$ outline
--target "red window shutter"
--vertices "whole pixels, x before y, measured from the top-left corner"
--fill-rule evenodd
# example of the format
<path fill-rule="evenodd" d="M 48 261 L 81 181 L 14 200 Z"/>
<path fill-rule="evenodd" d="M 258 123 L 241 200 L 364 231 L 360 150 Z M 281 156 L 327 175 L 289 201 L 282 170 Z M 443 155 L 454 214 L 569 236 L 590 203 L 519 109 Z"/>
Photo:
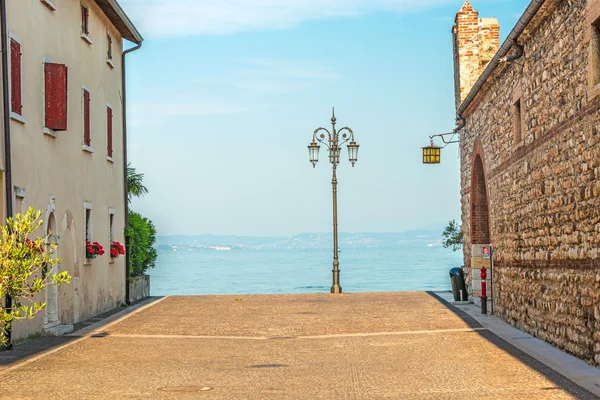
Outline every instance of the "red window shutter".
<path fill-rule="evenodd" d="M 21 45 L 15 40 L 11 38 L 10 44 L 11 48 L 11 111 L 20 115 L 22 115 L 21 79 Z"/>
<path fill-rule="evenodd" d="M 67 129 L 67 66 L 62 64 L 45 63 L 45 126 L 50 129 L 57 131 L 63 131 Z"/>
<path fill-rule="evenodd" d="M 90 93 L 85 88 L 83 91 L 83 111 L 84 133 L 84 143 L 87 147 L 91 145 L 90 124 Z"/>
<path fill-rule="evenodd" d="M 113 134 L 112 129 L 113 112 L 111 108 L 107 106 L 107 152 L 109 157 L 112 157 L 113 153 L 112 134 Z"/>

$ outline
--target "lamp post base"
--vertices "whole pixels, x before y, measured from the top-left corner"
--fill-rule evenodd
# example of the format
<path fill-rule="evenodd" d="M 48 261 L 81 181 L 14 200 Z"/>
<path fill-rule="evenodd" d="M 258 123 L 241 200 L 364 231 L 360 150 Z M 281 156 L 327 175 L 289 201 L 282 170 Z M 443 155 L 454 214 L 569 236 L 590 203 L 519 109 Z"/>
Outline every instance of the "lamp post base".
<path fill-rule="evenodd" d="M 334 294 L 341 294 L 342 292 L 342 287 L 338 285 L 333 285 L 331 288 L 331 293 Z"/>

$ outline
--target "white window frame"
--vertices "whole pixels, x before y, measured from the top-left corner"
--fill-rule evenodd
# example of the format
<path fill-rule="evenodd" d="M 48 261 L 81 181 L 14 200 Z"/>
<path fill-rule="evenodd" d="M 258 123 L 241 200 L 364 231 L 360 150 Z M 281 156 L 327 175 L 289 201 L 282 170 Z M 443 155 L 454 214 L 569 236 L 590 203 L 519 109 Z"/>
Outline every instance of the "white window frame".
<path fill-rule="evenodd" d="M 91 145 L 92 127 L 92 106 L 91 108 L 92 93 L 90 89 L 86 85 L 82 85 L 81 94 L 81 103 L 82 107 L 81 109 L 82 123 L 81 127 L 82 129 L 81 134 L 82 132 L 82 150 L 90 153 L 94 153 L 94 149 L 93 146 L 89 146 L 85 144 L 85 107 L 84 90 L 88 91 L 90 95 L 90 108 L 89 113 L 90 113 L 89 117 L 90 121 L 90 143 Z"/>
<path fill-rule="evenodd" d="M 9 32 L 9 42 L 8 46 L 9 50 L 8 61 L 8 70 L 10 74 L 12 71 L 12 57 L 10 53 L 10 39 L 15 40 L 20 46 L 21 56 L 23 53 L 23 44 L 20 38 L 13 32 Z M 23 115 L 25 107 L 21 103 L 22 109 L 22 114 L 15 113 L 11 109 L 9 114 L 11 119 L 16 121 L 22 124 L 26 124 L 27 122 Z M 12 102 L 12 75 L 8 80 L 8 89 L 9 99 L 8 106 L 10 110 Z M 23 104 L 23 60 L 21 57 L 21 71 L 20 75 L 21 81 L 21 101 Z"/>

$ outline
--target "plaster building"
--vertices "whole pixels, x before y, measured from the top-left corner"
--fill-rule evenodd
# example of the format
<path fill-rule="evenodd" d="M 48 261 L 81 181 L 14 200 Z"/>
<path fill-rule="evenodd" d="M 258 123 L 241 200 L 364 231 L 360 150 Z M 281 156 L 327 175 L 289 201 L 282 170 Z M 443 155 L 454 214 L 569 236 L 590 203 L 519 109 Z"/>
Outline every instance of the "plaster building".
<path fill-rule="evenodd" d="M 4 122 L 4 138 L 0 155 L 5 162 L 1 176 L 3 189 L 1 218 L 23 212 L 30 206 L 43 210 L 44 229 L 58 246 L 56 256 L 62 259 L 58 271 L 68 271 L 73 278 L 71 284 L 48 288 L 46 293 L 47 309 L 33 320 L 13 325 L 12 340 L 16 342 L 41 333 L 55 334 L 67 331 L 75 323 L 116 307 L 126 296 L 126 257 L 110 258 L 109 250 L 112 240 L 124 243 L 127 203 L 125 183 L 126 151 L 124 116 L 124 39 L 140 47 L 143 38 L 115 0 L 16 0 L 2 2 L 5 14 L 2 30 L 5 35 L 7 52 L 3 70 L 5 98 L 3 110 Z M 94 259 L 85 258 L 87 240 L 100 242 L 107 253 Z"/>
<path fill-rule="evenodd" d="M 488 284 L 491 288 L 494 313 L 514 325 L 592 363 L 600 364 L 600 34 L 600 0 L 532 0 L 501 47 L 497 39 L 497 22 L 480 18 L 468 0 L 457 14 L 453 29 L 457 112 L 461 136 L 461 185 L 465 267 L 470 295 L 477 302 L 481 289 L 480 268 L 491 264 L 483 249 L 493 247 L 493 269 Z"/>

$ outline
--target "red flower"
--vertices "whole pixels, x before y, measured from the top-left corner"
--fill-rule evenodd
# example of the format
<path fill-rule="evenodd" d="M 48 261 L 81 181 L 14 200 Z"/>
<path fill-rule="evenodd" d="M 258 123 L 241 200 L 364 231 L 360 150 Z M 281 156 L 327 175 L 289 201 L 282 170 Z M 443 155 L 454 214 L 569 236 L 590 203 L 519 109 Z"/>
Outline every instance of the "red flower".
<path fill-rule="evenodd" d="M 113 241 L 111 244 L 110 249 L 110 254 L 112 258 L 116 258 L 120 256 L 125 254 L 125 249 L 123 245 L 117 241 Z"/>

